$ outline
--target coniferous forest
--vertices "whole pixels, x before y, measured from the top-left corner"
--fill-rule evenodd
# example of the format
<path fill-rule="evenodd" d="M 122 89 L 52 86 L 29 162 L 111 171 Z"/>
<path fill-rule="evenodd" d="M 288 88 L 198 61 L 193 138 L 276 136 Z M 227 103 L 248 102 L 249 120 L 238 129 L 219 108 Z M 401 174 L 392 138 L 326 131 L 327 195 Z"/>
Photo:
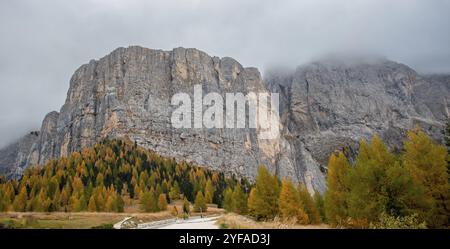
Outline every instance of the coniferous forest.
<path fill-rule="evenodd" d="M 363 140 L 360 144 L 359 152 L 354 163 L 350 163 L 343 152 L 331 155 L 328 165 L 328 187 L 325 197 L 325 213 L 329 223 L 335 225 L 362 227 L 390 227 L 401 228 L 405 226 L 437 228 L 449 227 L 450 201 L 448 152 L 445 147 L 434 142 L 422 130 L 414 130 L 407 133 L 403 151 L 399 154 L 391 152 L 379 137 L 374 136 L 370 143 Z"/>
<path fill-rule="evenodd" d="M 370 142 L 360 140 L 359 152 L 353 160 L 349 160 L 343 151 L 334 153 L 330 156 L 328 164 L 327 189 L 323 195 L 317 192 L 311 195 L 303 185 L 296 186 L 290 179 L 279 180 L 276 176 L 270 174 L 265 167 L 260 167 L 255 185 L 251 189 L 247 198 L 239 198 L 241 189 L 226 189 L 224 195 L 224 209 L 239 213 L 246 213 L 260 220 L 265 220 L 280 217 L 286 220 L 295 219 L 298 224 L 308 224 L 327 223 L 334 227 L 375 228 L 448 228 L 450 224 L 450 212 L 449 157 L 448 148 L 435 142 L 422 131 L 418 129 L 409 131 L 404 142 L 403 152 L 393 153 L 384 142 L 377 136 L 372 137 Z M 450 130 L 447 126 L 446 137 L 448 146 Z M 246 200 L 247 204 L 246 210 L 241 208 Z"/>
<path fill-rule="evenodd" d="M 20 180 L 11 180 L 1 179 L 0 190 L 0 211 L 26 211 L 49 212 L 54 211 L 77 212 L 81 211 L 100 212 L 123 212 L 125 204 L 131 200 L 137 200 L 143 212 L 155 212 L 166 209 L 169 202 L 183 198 L 190 202 L 196 202 L 203 206 L 207 203 L 215 203 L 220 205 L 224 189 L 242 184 L 244 189 L 250 184 L 245 180 L 239 181 L 234 176 L 226 177 L 223 173 L 211 171 L 201 167 L 196 167 L 184 162 L 177 163 L 174 159 L 165 158 L 141 148 L 131 142 L 127 142 L 120 140 L 106 140 L 82 151 L 72 153 L 69 157 L 51 160 L 41 167 L 28 167 Z"/>
<path fill-rule="evenodd" d="M 379 228 L 448 228 L 450 213 L 449 156 L 448 148 L 435 142 L 422 131 L 418 129 L 407 132 L 402 152 L 394 152 L 376 135 L 369 141 L 361 140 L 358 153 L 352 157 L 343 151 L 337 151 L 330 156 L 327 171 L 327 190 L 322 194 L 318 192 L 312 193 L 303 185 L 294 183 L 291 179 L 280 179 L 261 165 L 254 183 L 218 172 L 160 156 L 141 148 L 129 141 L 117 140 L 107 140 L 64 158 L 50 160 L 43 166 L 29 167 L 20 180 L 0 179 L 0 211 L 75 212 L 83 211 L 96 212 L 124 212 L 124 206 L 132 200 L 140 203 L 141 212 L 155 212 L 166 210 L 169 203 L 178 200 L 183 201 L 183 213 L 189 213 L 191 202 L 195 211 L 207 211 L 207 203 L 213 203 L 229 212 L 251 216 L 258 220 L 271 220 L 278 218 L 302 224 L 312 224 L 327 223 L 334 227 Z"/>

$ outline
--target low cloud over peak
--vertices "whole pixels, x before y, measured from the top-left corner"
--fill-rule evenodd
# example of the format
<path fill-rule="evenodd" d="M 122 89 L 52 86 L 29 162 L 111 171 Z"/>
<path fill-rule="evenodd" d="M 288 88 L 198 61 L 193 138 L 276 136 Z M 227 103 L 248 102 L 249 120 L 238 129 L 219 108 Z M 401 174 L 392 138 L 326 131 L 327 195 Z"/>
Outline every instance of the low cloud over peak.
<path fill-rule="evenodd" d="M 145 47 L 169 50 L 175 47 L 195 47 L 212 55 L 233 57 L 245 66 L 256 66 L 262 72 L 271 67 L 296 67 L 331 53 L 342 54 L 350 53 L 375 55 L 404 63 L 422 73 L 450 73 L 450 34 L 448 30 L 450 22 L 450 2 L 445 0 L 357 0 L 337 1 L 333 0 L 277 1 L 252 0 L 248 1 L 229 0 L 217 1 L 188 0 L 166 1 L 126 1 L 86 0 L 67 2 L 52 0 L 33 1 L 19 0 L 15 1 L 1 1 L 0 6 L 0 77 L 0 147 L 33 128 L 39 128 L 43 115 L 52 110 L 58 110 L 64 101 L 70 78 L 76 68 L 94 58 L 100 58 L 116 48 L 137 44 Z"/>

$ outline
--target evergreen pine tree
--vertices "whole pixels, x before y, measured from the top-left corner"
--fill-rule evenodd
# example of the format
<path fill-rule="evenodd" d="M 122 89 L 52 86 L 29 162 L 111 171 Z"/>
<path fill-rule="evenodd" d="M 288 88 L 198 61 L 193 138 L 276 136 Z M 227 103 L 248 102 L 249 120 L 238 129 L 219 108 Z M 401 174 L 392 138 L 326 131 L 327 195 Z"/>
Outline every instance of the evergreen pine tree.
<path fill-rule="evenodd" d="M 6 197 L 5 192 L 1 186 L 0 184 L 0 212 L 3 212 L 7 211 L 7 206 L 6 202 L 7 198 Z"/>
<path fill-rule="evenodd" d="M 54 195 L 53 196 L 52 204 L 54 211 L 58 211 L 59 210 L 61 206 L 60 204 L 60 200 L 61 192 L 60 193 L 59 187 L 57 187 Z"/>
<path fill-rule="evenodd" d="M 234 189 L 232 196 L 232 205 L 234 213 L 243 214 L 247 213 L 247 197 L 242 190 L 240 184 L 237 184 L 235 188 Z"/>
<path fill-rule="evenodd" d="M 62 192 L 61 193 L 59 203 L 60 201 L 61 206 L 65 207 L 66 206 L 68 205 L 69 197 L 68 193 L 67 192 L 67 188 L 63 188 Z"/>
<path fill-rule="evenodd" d="M 233 191 L 228 187 L 224 192 L 223 204 L 223 208 L 227 211 L 229 212 L 233 211 L 233 205 L 234 207 L 233 200 Z"/>
<path fill-rule="evenodd" d="M 208 179 L 206 183 L 205 190 L 205 200 L 207 203 L 211 203 L 213 202 L 214 192 L 215 194 L 215 189 L 211 180 L 212 179 Z"/>
<path fill-rule="evenodd" d="M 177 181 L 175 181 L 173 186 L 171 188 L 169 193 L 169 197 L 171 201 L 176 200 L 178 200 L 180 197 L 180 188 Z"/>
<path fill-rule="evenodd" d="M 119 194 L 117 194 L 115 199 L 116 205 L 115 203 L 116 208 L 116 212 L 124 212 L 125 203 L 121 195 Z"/>
<path fill-rule="evenodd" d="M 157 201 L 155 192 L 152 187 L 152 189 L 149 190 L 151 191 L 146 191 L 142 196 L 141 201 L 142 207 L 145 212 L 155 212 L 159 211 L 158 205 L 158 201 Z"/>
<path fill-rule="evenodd" d="M 139 199 L 143 197 L 141 196 L 143 193 L 140 187 L 138 187 L 140 186 L 136 184 L 134 187 L 134 196 L 133 194 L 134 199 Z"/>
<path fill-rule="evenodd" d="M 141 205 L 141 209 L 145 212 L 152 212 L 152 203 L 151 205 L 152 200 L 150 199 L 152 199 L 151 195 L 149 191 L 147 191 L 143 193 L 140 200 Z"/>
<path fill-rule="evenodd" d="M 78 206 L 76 207 L 76 211 L 78 212 L 85 211 L 87 208 L 87 203 L 84 193 L 80 198 L 78 202 Z"/>
<path fill-rule="evenodd" d="M 157 212 L 159 211 L 158 202 L 158 198 L 154 189 L 152 188 L 150 189 L 151 203 L 151 211 L 153 212 Z"/>
<path fill-rule="evenodd" d="M 183 213 L 189 215 L 190 213 L 190 204 L 186 197 L 185 197 L 183 201 Z"/>
<path fill-rule="evenodd" d="M 206 212 L 207 210 L 206 202 L 203 193 L 200 191 L 199 191 L 196 196 L 194 204 L 194 210 L 197 212 Z"/>

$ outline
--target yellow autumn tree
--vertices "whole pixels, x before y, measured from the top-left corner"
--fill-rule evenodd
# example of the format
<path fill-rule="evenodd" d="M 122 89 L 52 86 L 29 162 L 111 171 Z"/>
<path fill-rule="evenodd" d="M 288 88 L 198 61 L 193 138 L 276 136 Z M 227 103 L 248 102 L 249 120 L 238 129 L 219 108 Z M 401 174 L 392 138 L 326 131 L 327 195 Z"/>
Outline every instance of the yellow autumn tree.
<path fill-rule="evenodd" d="M 300 200 L 299 195 L 291 180 L 290 179 L 286 179 L 282 181 L 282 185 L 279 200 L 279 210 L 282 217 L 287 220 L 292 219 L 296 219 L 298 223 L 303 224 L 307 224 L 309 220 L 308 216 L 302 207 Z"/>
<path fill-rule="evenodd" d="M 254 198 L 252 205 L 252 212 L 254 216 L 258 219 L 271 219 L 275 217 L 278 213 L 279 209 L 278 203 L 279 195 L 279 185 L 277 177 L 275 175 L 271 175 L 264 166 L 259 166 L 258 173 L 256 179 L 255 193 Z"/>
<path fill-rule="evenodd" d="M 229 212 L 233 211 L 233 192 L 231 188 L 229 187 L 225 189 L 223 193 L 223 202 L 222 204 L 224 209 Z"/>
<path fill-rule="evenodd" d="M 421 213 L 426 207 L 423 200 L 423 190 L 419 185 L 414 183 L 410 173 L 400 160 L 400 158 L 395 156 L 388 148 L 379 137 L 374 135 L 369 146 L 363 139 L 360 143 L 360 147 L 355 166 L 351 171 L 347 183 L 350 192 L 347 199 L 348 209 L 348 216 L 351 218 L 352 226 L 363 227 L 368 227 L 370 223 L 376 223 L 383 213 L 395 217 L 402 217 Z"/>
<path fill-rule="evenodd" d="M 390 153 L 387 147 L 378 136 L 374 135 L 369 145 L 364 139 L 360 141 L 359 151 L 354 169 L 350 173 L 347 179 L 347 186 L 350 190 L 347 199 L 348 214 L 358 226 L 367 227 L 369 223 L 378 219 L 378 215 L 385 211 L 388 200 L 387 192 L 385 191 L 387 187 L 387 170 L 395 166 L 394 154 Z"/>
<path fill-rule="evenodd" d="M 206 203 L 211 203 L 213 202 L 214 192 L 215 194 L 215 189 L 211 180 L 212 179 L 208 179 L 206 183 L 205 190 L 205 199 Z"/>
<path fill-rule="evenodd" d="M 88 211 L 92 212 L 96 212 L 97 211 L 97 207 L 96 205 L 94 196 L 92 195 L 89 200 L 88 207 Z"/>
<path fill-rule="evenodd" d="M 177 181 L 176 180 L 171 188 L 170 187 L 169 197 L 171 201 L 180 199 L 180 190 L 179 185 Z"/>
<path fill-rule="evenodd" d="M 346 178 L 350 169 L 350 165 L 345 155 L 341 151 L 337 156 L 333 153 L 330 157 L 328 164 L 327 186 L 327 190 L 325 194 L 325 211 L 328 222 L 333 225 L 337 225 L 342 224 L 345 220 L 347 216 L 347 204 L 346 197 L 348 190 L 346 184 Z"/>
<path fill-rule="evenodd" d="M 448 180 L 447 163 L 448 153 L 445 147 L 436 143 L 426 135 L 423 131 L 417 129 L 408 132 L 406 141 L 404 143 L 404 149 L 403 160 L 405 165 L 410 171 L 416 184 L 421 184 L 425 189 L 425 193 L 426 199 L 430 202 L 431 206 L 426 213 L 426 218 L 427 226 L 433 228 L 441 228 L 449 225 L 449 214 L 450 210 L 449 195 L 450 192 Z"/>
<path fill-rule="evenodd" d="M 256 189 L 253 187 L 250 191 L 249 196 L 247 201 L 248 213 L 253 216 L 255 216 L 256 200 Z"/>
<path fill-rule="evenodd" d="M 28 195 L 27 194 L 27 190 L 25 186 L 23 186 L 20 191 L 19 194 L 20 195 L 17 195 L 14 201 L 13 206 L 15 211 L 21 212 L 25 211 L 26 206 L 27 202 Z"/>
<path fill-rule="evenodd" d="M 167 210 L 167 204 L 168 206 L 166 195 L 164 194 L 160 194 L 158 198 L 158 204 L 159 210 L 163 211 L 166 210 Z"/>
<path fill-rule="evenodd" d="M 243 191 L 240 185 L 241 184 L 237 184 L 233 191 L 232 196 L 232 208 L 234 212 L 239 214 L 243 214 L 247 213 L 247 197 Z"/>
<path fill-rule="evenodd" d="M 199 191 L 196 196 L 194 204 L 194 210 L 197 212 L 206 212 L 207 210 L 207 208 L 204 196 L 202 192 L 200 191 Z"/>
<path fill-rule="evenodd" d="M 308 222 L 311 224 L 317 224 L 321 222 L 321 218 L 318 209 L 315 204 L 313 197 L 312 197 L 307 189 L 304 185 L 300 184 L 298 187 L 298 193 L 301 206 L 304 212 L 305 211 L 308 216 Z"/>

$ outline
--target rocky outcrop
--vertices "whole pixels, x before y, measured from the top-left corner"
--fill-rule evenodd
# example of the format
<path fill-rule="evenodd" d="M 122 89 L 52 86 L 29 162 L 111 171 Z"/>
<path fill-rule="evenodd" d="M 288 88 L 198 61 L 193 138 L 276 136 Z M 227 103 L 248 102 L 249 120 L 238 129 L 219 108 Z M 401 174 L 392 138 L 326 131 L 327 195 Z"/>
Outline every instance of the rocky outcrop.
<path fill-rule="evenodd" d="M 29 154 L 27 160 L 27 165 L 42 164 L 48 159 L 59 155 L 56 153 L 57 143 L 57 129 L 56 131 L 59 113 L 54 111 L 47 114 L 44 119 L 42 123 L 41 129 L 39 133 L 39 136 L 37 140 L 32 146 Z"/>
<path fill-rule="evenodd" d="M 0 174 L 8 174 L 11 170 L 12 167 L 14 167 L 18 150 L 18 142 L 15 142 L 5 147 L 0 150 Z"/>
<path fill-rule="evenodd" d="M 33 131 L 19 139 L 17 142 L 11 144 L 0 150 L 0 173 L 9 176 L 17 176 L 21 175 L 24 168 L 29 165 L 28 159 L 31 153 L 32 149 L 35 145 L 38 140 L 39 136 L 39 132 Z"/>
<path fill-rule="evenodd" d="M 362 138 L 368 139 L 374 134 L 380 135 L 393 148 L 400 148 L 406 130 L 419 125 L 438 140 L 442 138 L 441 132 L 449 117 L 450 103 L 450 84 L 440 78 L 432 80 L 428 77 L 422 77 L 409 67 L 392 61 L 382 60 L 361 61 L 354 63 L 335 60 L 317 62 L 297 68 L 294 72 L 288 73 L 270 72 L 266 80 L 270 90 L 281 93 L 280 107 L 282 119 L 285 129 L 283 133 L 296 153 L 293 158 L 307 163 L 295 163 L 301 167 L 300 172 L 309 172 L 308 165 L 313 165 L 325 171 L 327 160 L 330 154 L 335 150 L 346 149 L 349 154 L 354 154 L 358 146 L 358 141 Z"/>
<path fill-rule="evenodd" d="M 257 69 L 244 67 L 232 58 L 212 57 L 201 51 L 194 49 L 177 48 L 171 51 L 154 50 L 135 46 L 127 48 L 119 48 L 99 60 L 93 60 L 77 69 L 71 79 L 66 101 L 59 113 L 53 111 L 45 117 L 40 131 L 29 147 L 20 149 L 17 144 L 0 153 L 1 165 L 9 164 L 14 161 L 15 172 L 27 165 L 44 163 L 48 158 L 64 156 L 109 137 L 127 137 L 141 145 L 160 154 L 192 162 L 221 171 L 251 178 L 255 176 L 258 165 L 263 164 L 281 177 L 290 177 L 296 181 L 305 183 L 310 191 L 325 189 L 326 162 L 330 153 L 338 149 L 357 150 L 357 140 L 377 132 L 393 145 L 398 147 L 405 130 L 419 124 L 427 127 L 427 131 L 439 138 L 439 130 L 448 118 L 449 103 L 448 84 L 439 79 L 423 78 L 406 66 L 389 61 L 349 64 L 341 62 L 319 62 L 304 66 L 291 73 L 270 73 L 264 82 Z M 280 92 L 280 120 L 281 134 L 274 139 L 262 140 L 257 129 L 174 129 L 169 121 L 174 108 L 170 102 L 173 95 L 180 92 L 188 93 L 192 97 L 195 84 L 201 84 L 203 93 L 216 92 L 225 98 L 225 93 Z"/>
<path fill-rule="evenodd" d="M 412 97 L 412 101 L 414 105 L 416 111 L 422 116 L 428 119 L 432 119 L 441 122 L 445 122 L 448 120 L 450 111 L 450 75 L 426 75 L 419 82 L 415 84 L 414 89 L 414 93 Z"/>

